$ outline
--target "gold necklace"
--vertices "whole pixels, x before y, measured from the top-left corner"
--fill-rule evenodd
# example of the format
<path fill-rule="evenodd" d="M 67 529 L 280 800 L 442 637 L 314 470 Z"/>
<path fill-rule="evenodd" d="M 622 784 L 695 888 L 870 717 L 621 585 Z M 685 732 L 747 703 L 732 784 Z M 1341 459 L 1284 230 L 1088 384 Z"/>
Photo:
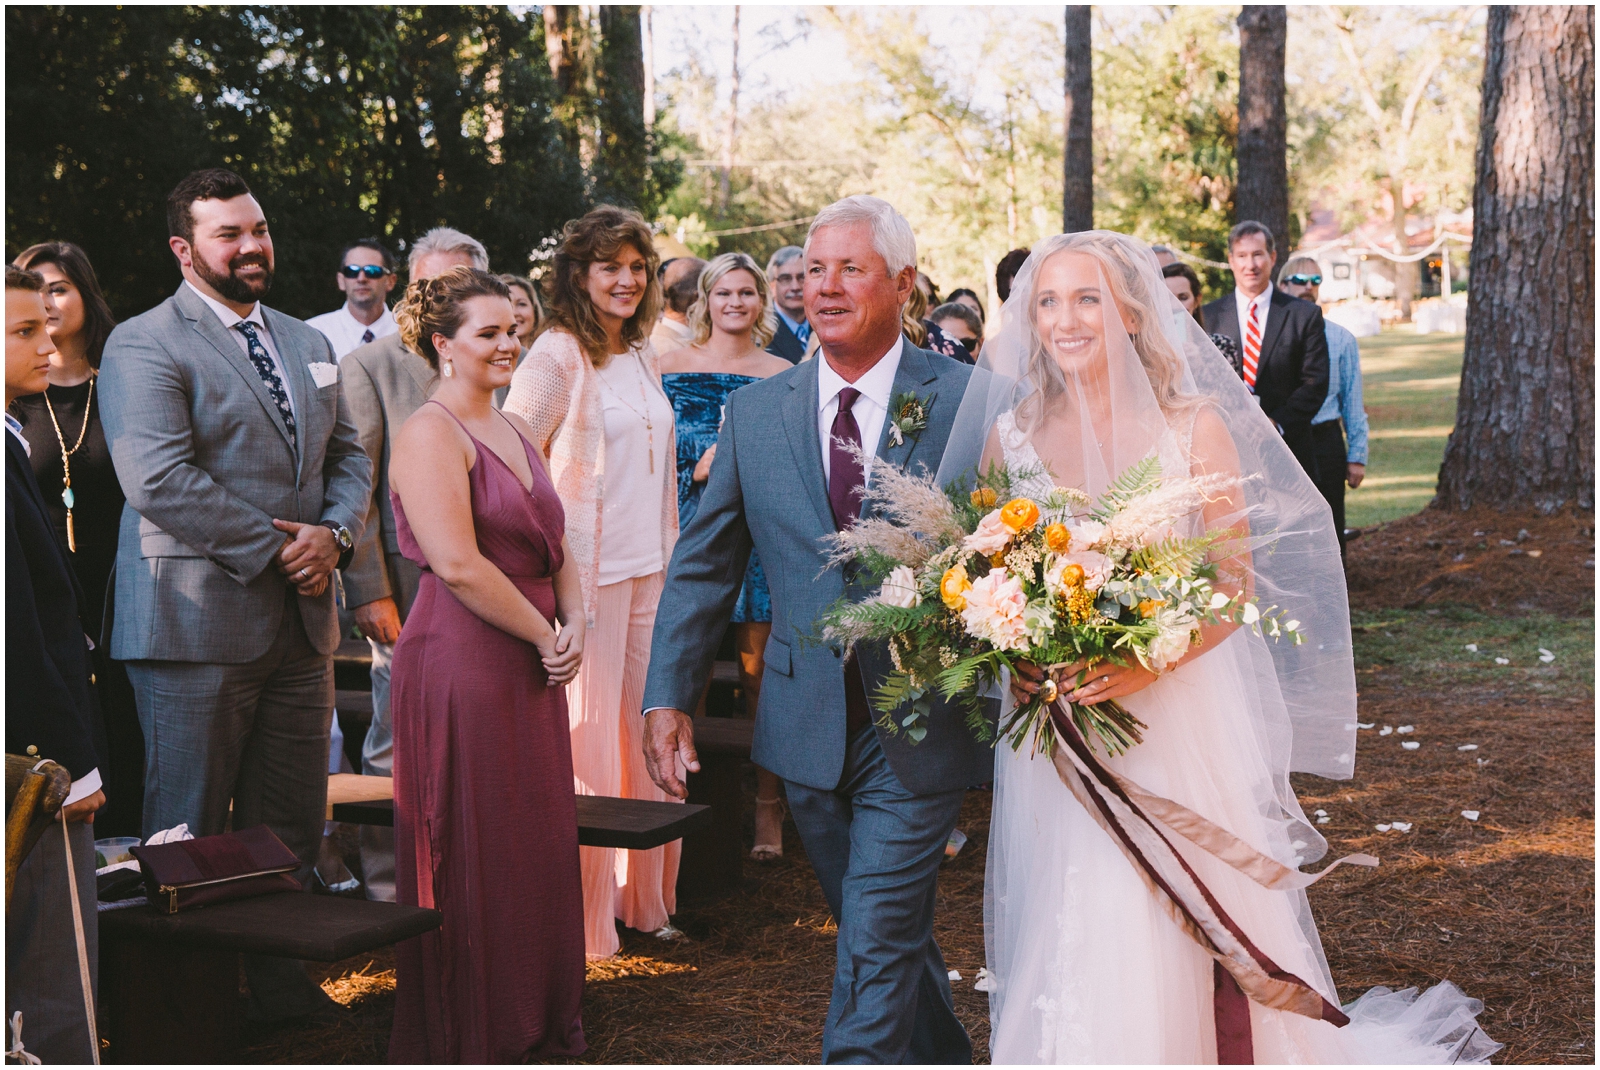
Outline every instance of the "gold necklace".
<path fill-rule="evenodd" d="M 639 388 L 643 412 L 633 406 L 608 384 L 603 383 L 620 404 L 641 418 L 646 425 L 648 440 L 648 471 L 653 474 L 653 423 L 649 413 L 649 404 L 646 394 L 643 371 L 637 358 L 634 364 L 636 381 Z"/>
<path fill-rule="evenodd" d="M 62 453 L 64 472 L 64 488 L 62 492 L 62 500 L 67 509 L 67 535 L 69 551 L 76 553 L 74 515 L 75 496 L 71 486 L 70 467 L 70 458 L 84 443 L 91 414 L 96 374 L 91 373 L 83 422 L 77 441 L 71 449 L 67 448 L 60 426 L 48 394 L 48 387 L 44 394 L 46 404 Z"/>

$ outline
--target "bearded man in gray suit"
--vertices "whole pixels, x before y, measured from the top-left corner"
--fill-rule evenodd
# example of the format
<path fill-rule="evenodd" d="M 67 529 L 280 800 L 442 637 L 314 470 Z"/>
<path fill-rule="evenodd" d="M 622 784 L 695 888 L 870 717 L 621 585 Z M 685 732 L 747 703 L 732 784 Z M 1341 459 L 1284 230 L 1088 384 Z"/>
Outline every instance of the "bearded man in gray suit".
<path fill-rule="evenodd" d="M 221 833 L 232 807 L 234 828 L 267 824 L 302 861 L 301 879 L 309 879 L 323 827 L 333 690 L 332 655 L 341 639 L 330 579 L 362 529 L 372 473 L 341 392 L 337 365 L 327 340 L 312 327 L 260 304 L 272 281 L 275 254 L 264 213 L 240 177 L 212 168 L 189 175 L 168 198 L 169 243 L 185 279 L 171 299 L 115 328 L 106 345 L 100 378 L 105 434 L 127 502 L 119 535 L 110 655 L 126 663 L 146 741 L 145 835 L 186 822 L 194 836 Z M 331 1004 L 296 962 L 247 955 L 252 1015 L 268 1020 L 309 1014 Z"/>
<path fill-rule="evenodd" d="M 365 529 L 348 566 L 341 571 L 346 603 L 370 646 L 373 717 L 362 750 L 362 771 L 364 775 L 393 776 L 393 736 L 389 713 L 390 671 L 395 644 L 420 584 L 420 569 L 400 553 L 395 518 L 389 494 L 388 471 L 394 440 L 405 421 L 431 396 L 439 381 L 437 372 L 421 356 L 407 349 L 396 332 L 351 351 L 340 364 L 345 393 L 362 446 L 376 467 L 370 497 L 364 505 Z M 409 283 L 434 277 L 460 265 L 488 271 L 488 252 L 478 240 L 450 227 L 436 227 L 414 242 L 408 257 Z M 393 829 L 362 825 L 360 837 L 364 878 L 369 899 L 395 901 Z"/>
<path fill-rule="evenodd" d="M 821 1048 L 823 1062 L 970 1063 L 972 1046 L 953 1009 L 946 967 L 931 933 L 936 877 L 967 786 L 992 779 L 993 753 L 969 732 L 959 709 L 936 702 L 920 745 L 874 725 L 867 699 L 890 668 L 883 645 L 861 644 L 853 656 L 816 640 L 818 615 L 843 594 L 858 599 L 868 593 L 853 568 L 827 570 L 826 538 L 860 518 L 863 489 L 877 465 L 936 472 L 972 368 L 911 344 L 901 333 L 901 311 L 914 286 L 916 253 L 912 228 L 886 201 L 853 196 L 823 209 L 812 222 L 805 249 L 805 307 L 823 356 L 732 392 L 701 507 L 676 544 L 657 618 L 645 691 L 647 764 L 656 783 L 679 799 L 687 796 L 678 765 L 697 771 L 691 716 L 735 603 L 752 547 L 766 568 L 774 610 L 751 757 L 784 779 L 793 816 L 839 928 L 836 974 Z M 888 416 L 914 398 L 923 415 L 895 434 Z"/>

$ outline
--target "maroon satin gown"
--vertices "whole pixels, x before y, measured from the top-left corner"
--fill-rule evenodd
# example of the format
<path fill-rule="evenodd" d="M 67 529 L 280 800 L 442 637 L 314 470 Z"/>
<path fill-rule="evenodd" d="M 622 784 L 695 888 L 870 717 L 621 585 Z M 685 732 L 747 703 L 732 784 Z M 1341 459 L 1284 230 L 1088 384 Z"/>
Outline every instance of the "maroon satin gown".
<path fill-rule="evenodd" d="M 394 737 L 395 849 L 398 902 L 436 908 L 445 915 L 441 929 L 397 945 L 397 994 L 389 1057 L 396 1063 L 509 1063 L 580 1054 L 586 1049 L 579 1013 L 585 974 L 584 922 L 567 706 L 562 687 L 550 687 L 536 648 L 474 616 L 430 570 L 397 497 L 392 498 L 400 549 L 422 569 L 421 587 L 393 652 L 391 706 Z M 562 568 L 563 507 L 532 446 L 522 439 L 533 477 L 531 493 L 499 456 L 475 439 L 476 459 L 468 475 L 478 547 L 549 620 L 555 615 L 554 575 Z"/>

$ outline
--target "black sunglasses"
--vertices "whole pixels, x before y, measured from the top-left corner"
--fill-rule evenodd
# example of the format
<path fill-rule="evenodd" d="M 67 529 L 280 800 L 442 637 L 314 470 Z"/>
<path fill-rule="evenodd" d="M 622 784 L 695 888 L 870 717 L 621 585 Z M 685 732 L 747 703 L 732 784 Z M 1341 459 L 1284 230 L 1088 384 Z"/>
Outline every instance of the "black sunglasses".
<path fill-rule="evenodd" d="M 1296 273 L 1287 277 L 1285 281 L 1297 285 L 1320 285 L 1323 277 L 1319 274 L 1313 275 L 1300 274 Z"/>
<path fill-rule="evenodd" d="M 376 280 L 390 274 L 390 270 L 380 265 L 366 265 L 362 266 L 348 265 L 341 265 L 340 272 L 346 279 L 355 279 L 363 275 L 370 280 Z"/>

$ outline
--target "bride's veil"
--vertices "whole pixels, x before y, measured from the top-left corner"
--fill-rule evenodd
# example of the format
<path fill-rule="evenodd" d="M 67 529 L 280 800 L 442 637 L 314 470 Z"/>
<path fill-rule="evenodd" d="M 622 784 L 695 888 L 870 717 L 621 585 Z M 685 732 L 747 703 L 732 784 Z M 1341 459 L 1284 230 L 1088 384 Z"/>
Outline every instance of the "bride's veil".
<path fill-rule="evenodd" d="M 971 480 L 977 471 L 1010 455 L 1037 455 L 1054 482 L 1098 496 L 1130 467 L 1154 455 L 1168 474 L 1237 471 L 1241 482 L 1216 498 L 1192 531 L 1230 527 L 1240 531 L 1239 553 L 1220 564 L 1227 587 L 1247 583 L 1263 608 L 1276 605 L 1301 624 L 1305 644 L 1250 637 L 1262 720 L 1260 736 L 1285 799 L 1290 770 L 1343 779 L 1354 771 L 1356 693 L 1345 580 L 1330 509 L 1232 367 L 1167 289 L 1148 245 L 1124 234 L 1096 231 L 1056 236 L 1038 244 L 1020 271 L 958 410 L 938 475 L 941 484 Z M 1304 861 L 1320 857 L 1326 846 L 1312 828 L 1296 829 Z"/>

